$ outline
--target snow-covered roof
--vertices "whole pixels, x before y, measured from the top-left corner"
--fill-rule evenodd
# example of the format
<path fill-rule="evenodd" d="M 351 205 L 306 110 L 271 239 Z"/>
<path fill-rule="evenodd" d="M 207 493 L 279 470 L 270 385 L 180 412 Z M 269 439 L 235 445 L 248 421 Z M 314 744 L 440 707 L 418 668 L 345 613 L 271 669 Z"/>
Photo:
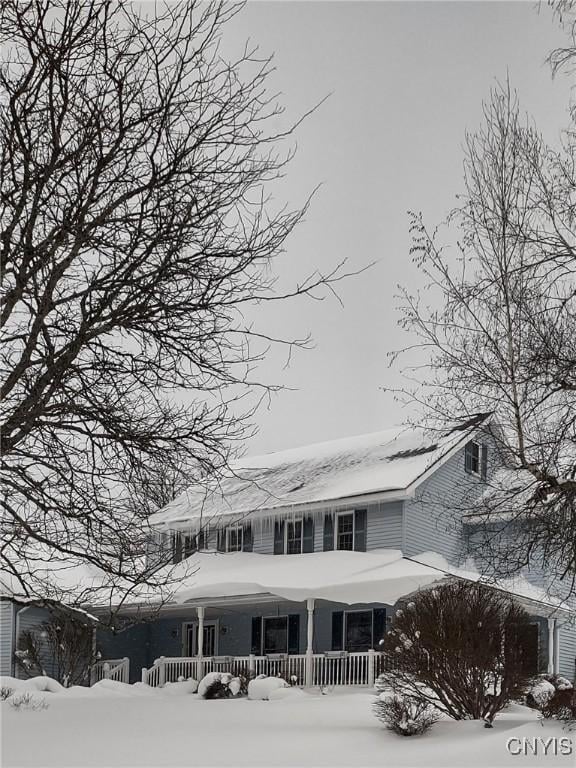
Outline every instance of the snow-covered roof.
<path fill-rule="evenodd" d="M 545 590 L 528 582 L 525 577 L 487 582 L 471 562 L 460 568 L 452 565 L 442 556 L 434 552 L 421 553 L 415 558 L 404 557 L 399 549 L 379 549 L 368 552 L 330 551 L 280 557 L 246 552 L 229 553 L 209 552 L 199 553 L 178 565 L 183 575 L 180 579 L 176 569 L 173 574 L 177 586 L 166 604 L 176 606 L 198 601 L 208 606 L 211 600 L 260 595 L 270 595 L 291 601 L 302 602 L 310 598 L 326 600 L 349 604 L 380 602 L 392 605 L 402 598 L 418 590 L 452 577 L 485 583 L 510 595 L 541 615 L 571 609 L 559 600 L 547 594 Z M 125 604 L 139 603 L 137 595 L 127 600 Z"/>
<path fill-rule="evenodd" d="M 470 423 L 446 433 L 431 433 L 422 428 L 398 427 L 379 432 L 331 441 L 240 460 L 234 463 L 224 477 L 194 484 L 151 518 L 154 524 L 168 526 L 205 521 L 216 516 L 293 508 L 299 505 L 320 504 L 372 494 L 380 494 L 404 491 L 421 478 L 438 462 L 478 428 L 480 420 L 475 418 Z"/>
<path fill-rule="evenodd" d="M 534 613 L 545 616 L 559 612 L 574 615 L 574 609 L 542 588 L 532 584 L 523 576 L 497 581 L 489 581 L 483 578 L 472 562 L 457 568 L 439 554 L 432 552 L 421 553 L 411 559 L 395 549 L 378 549 L 367 552 L 344 551 L 338 550 L 280 557 L 246 552 L 199 552 L 175 565 L 165 566 L 159 577 L 166 576 L 166 587 L 159 589 L 143 584 L 129 589 L 121 580 L 114 579 L 93 566 L 80 565 L 69 569 L 50 569 L 49 563 L 39 577 L 50 582 L 55 600 L 61 590 L 64 603 L 73 588 L 77 594 L 76 608 L 81 604 L 90 610 L 90 616 L 123 605 L 123 610 L 147 614 L 162 606 L 165 611 L 192 603 L 207 605 L 248 598 L 279 599 L 302 602 L 310 598 L 334 601 L 346 604 L 378 602 L 392 605 L 400 599 L 420 589 L 453 577 L 474 581 L 481 581 L 512 596 Z M 14 601 L 22 602 L 15 584 L 10 585 Z"/>

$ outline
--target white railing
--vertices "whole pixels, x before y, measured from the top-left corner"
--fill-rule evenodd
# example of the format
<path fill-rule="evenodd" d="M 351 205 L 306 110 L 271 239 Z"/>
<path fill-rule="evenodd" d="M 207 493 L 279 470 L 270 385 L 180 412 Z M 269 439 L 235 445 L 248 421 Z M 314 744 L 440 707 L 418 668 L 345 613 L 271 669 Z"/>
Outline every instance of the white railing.
<path fill-rule="evenodd" d="M 207 673 L 213 671 L 230 672 L 236 676 L 244 670 L 256 675 L 279 676 L 294 684 L 325 687 L 350 685 L 373 686 L 377 675 L 390 666 L 388 658 L 381 653 L 373 651 L 352 653 L 312 654 L 309 675 L 307 676 L 307 664 L 308 658 L 306 654 L 291 655 L 222 657 L 199 658 L 195 657 L 159 657 L 151 668 L 142 670 L 142 681 L 153 687 L 161 686 L 168 682 L 191 678 L 199 680 Z"/>
<path fill-rule="evenodd" d="M 129 658 L 126 657 L 119 659 L 100 660 L 93 665 L 90 676 L 90 684 L 93 685 L 97 682 L 103 679 L 113 680 L 125 683 L 129 683 Z"/>

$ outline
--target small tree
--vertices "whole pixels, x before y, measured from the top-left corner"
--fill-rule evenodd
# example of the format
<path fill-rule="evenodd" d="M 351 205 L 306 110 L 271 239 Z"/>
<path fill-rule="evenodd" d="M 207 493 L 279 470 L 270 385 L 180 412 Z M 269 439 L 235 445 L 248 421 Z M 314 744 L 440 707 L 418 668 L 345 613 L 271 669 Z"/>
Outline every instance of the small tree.
<path fill-rule="evenodd" d="M 64 611 L 57 611 L 52 613 L 51 617 L 33 629 L 23 632 L 19 642 L 20 647 L 15 653 L 16 660 L 21 670 L 29 677 L 48 676 L 56 680 L 66 687 L 71 685 L 88 684 L 91 666 L 97 661 L 93 640 L 92 625 Z"/>
<path fill-rule="evenodd" d="M 496 714 L 512 699 L 520 695 L 527 683 L 523 649 L 519 639 L 529 620 L 527 613 L 506 596 L 480 585 L 463 582 L 454 582 L 418 593 L 414 599 L 396 613 L 392 627 L 384 639 L 384 650 L 396 659 L 395 669 L 384 674 L 385 681 L 397 694 L 428 703 L 455 719 L 484 719 L 489 726 Z"/>

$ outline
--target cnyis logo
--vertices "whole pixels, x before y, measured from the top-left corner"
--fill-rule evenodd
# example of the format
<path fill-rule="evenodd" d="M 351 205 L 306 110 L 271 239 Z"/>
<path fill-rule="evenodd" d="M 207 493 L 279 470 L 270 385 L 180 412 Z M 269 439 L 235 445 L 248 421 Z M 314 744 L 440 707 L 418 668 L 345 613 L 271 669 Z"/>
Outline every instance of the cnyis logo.
<path fill-rule="evenodd" d="M 572 739 L 568 737 L 561 737 L 552 736 L 548 737 L 525 737 L 521 738 L 517 737 L 512 737 L 507 740 L 506 747 L 509 753 L 516 756 L 522 755 L 557 756 L 570 756 L 574 752 Z"/>

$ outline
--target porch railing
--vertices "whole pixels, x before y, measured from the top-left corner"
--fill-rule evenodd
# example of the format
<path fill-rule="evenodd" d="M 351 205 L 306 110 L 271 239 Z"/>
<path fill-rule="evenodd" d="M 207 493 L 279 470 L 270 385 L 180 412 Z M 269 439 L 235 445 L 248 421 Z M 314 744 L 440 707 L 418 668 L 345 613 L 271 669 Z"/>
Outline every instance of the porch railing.
<path fill-rule="evenodd" d="M 99 660 L 92 666 L 90 676 L 90 686 L 103 679 L 109 679 L 125 683 L 129 683 L 129 658 L 125 657 L 118 659 Z"/>
<path fill-rule="evenodd" d="M 391 660 L 382 653 L 374 651 L 326 654 L 313 654 L 309 665 L 307 654 L 269 656 L 209 657 L 205 658 L 191 657 L 159 657 L 151 668 L 142 670 L 142 681 L 153 687 L 161 686 L 166 683 L 191 678 L 199 680 L 210 671 L 230 672 L 235 675 L 247 670 L 256 675 L 279 676 L 297 685 L 330 687 L 350 685 L 365 686 L 373 686 L 377 676 L 391 665 Z"/>

